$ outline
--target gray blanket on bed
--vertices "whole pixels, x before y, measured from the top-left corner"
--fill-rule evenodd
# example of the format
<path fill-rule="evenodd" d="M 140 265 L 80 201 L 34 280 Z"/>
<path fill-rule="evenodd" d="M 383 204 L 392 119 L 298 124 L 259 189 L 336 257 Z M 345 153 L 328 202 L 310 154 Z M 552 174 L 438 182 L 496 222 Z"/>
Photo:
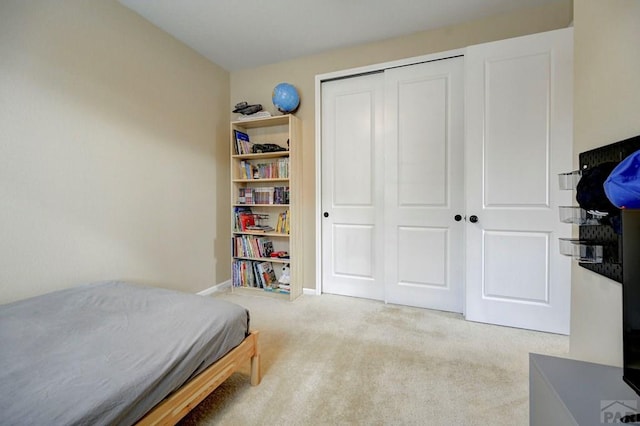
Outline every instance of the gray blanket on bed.
<path fill-rule="evenodd" d="M 0 306 L 0 425 L 82 425 L 132 424 L 170 393 L 240 343 L 248 332 L 249 313 L 246 309 L 234 304 L 212 298 L 154 288 L 135 286 L 119 282 L 109 282 L 82 286 Z"/>

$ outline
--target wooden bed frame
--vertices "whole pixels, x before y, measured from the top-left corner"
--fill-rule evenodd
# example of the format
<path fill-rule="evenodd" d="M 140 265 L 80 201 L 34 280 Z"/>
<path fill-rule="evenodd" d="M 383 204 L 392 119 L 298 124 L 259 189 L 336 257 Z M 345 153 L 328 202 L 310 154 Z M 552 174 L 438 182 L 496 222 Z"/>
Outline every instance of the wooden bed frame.
<path fill-rule="evenodd" d="M 251 366 L 250 382 L 254 387 L 261 382 L 260 359 L 260 354 L 258 342 L 258 331 L 252 331 L 241 343 L 227 354 L 177 390 L 147 413 L 136 425 L 142 426 L 153 425 L 174 425 L 210 394 L 239 368 L 243 362 L 250 360 Z"/>

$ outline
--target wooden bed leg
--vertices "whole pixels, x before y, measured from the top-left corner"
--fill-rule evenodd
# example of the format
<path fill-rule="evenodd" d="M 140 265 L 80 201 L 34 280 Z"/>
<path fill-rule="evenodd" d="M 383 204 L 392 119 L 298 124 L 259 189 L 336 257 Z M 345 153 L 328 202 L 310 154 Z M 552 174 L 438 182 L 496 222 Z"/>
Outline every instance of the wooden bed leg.
<path fill-rule="evenodd" d="M 258 339 L 258 332 L 254 331 L 252 334 L 254 341 L 254 352 L 251 358 L 251 369 L 250 382 L 252 386 L 256 386 L 260 384 L 261 380 L 261 374 L 260 351 Z"/>

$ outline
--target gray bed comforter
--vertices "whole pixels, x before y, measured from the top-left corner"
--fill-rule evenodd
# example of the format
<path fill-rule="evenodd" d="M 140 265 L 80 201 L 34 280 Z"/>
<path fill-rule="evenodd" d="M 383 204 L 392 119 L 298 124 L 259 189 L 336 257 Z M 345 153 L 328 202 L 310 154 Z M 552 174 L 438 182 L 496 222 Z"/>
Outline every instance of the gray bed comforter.
<path fill-rule="evenodd" d="M 247 335 L 249 328 L 249 312 L 243 307 L 217 299 L 155 288 L 136 286 L 121 282 L 105 282 L 72 288 L 0 306 L 0 425 L 81 425 L 132 424 L 174 390 L 239 344 Z"/>

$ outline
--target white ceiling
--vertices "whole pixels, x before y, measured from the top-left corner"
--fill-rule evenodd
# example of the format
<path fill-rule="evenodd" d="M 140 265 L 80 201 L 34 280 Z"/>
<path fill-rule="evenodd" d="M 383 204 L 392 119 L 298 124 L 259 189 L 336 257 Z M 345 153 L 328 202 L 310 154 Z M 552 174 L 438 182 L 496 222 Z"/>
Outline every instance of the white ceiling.
<path fill-rule="evenodd" d="M 213 62 L 229 71 L 255 67 L 348 46 L 400 36 L 426 30 L 448 26 L 492 15 L 564 0 L 338 0 L 119 0 L 121 4 L 135 11 L 146 19 L 191 47 Z"/>

